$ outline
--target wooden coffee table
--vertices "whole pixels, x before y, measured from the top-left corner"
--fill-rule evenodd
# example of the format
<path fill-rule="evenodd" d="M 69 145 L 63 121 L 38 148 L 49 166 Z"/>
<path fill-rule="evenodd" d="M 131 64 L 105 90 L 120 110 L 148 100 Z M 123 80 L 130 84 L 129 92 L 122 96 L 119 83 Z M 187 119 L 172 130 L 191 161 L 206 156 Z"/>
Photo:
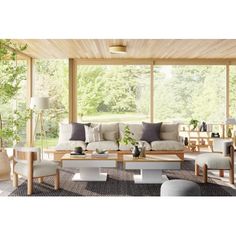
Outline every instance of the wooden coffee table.
<path fill-rule="evenodd" d="M 131 155 L 124 155 L 123 158 L 124 164 L 124 168 L 129 170 L 140 169 L 141 173 L 140 175 L 134 175 L 134 182 L 139 184 L 154 183 L 162 183 L 167 180 L 168 180 L 167 176 L 166 176 L 162 174 L 162 170 L 179 169 L 181 168 L 181 164 L 182 160 L 176 155 L 148 155 L 144 158 L 140 159 L 133 158 L 133 156 Z"/>
<path fill-rule="evenodd" d="M 61 159 L 62 163 L 62 167 L 68 168 L 75 168 L 79 169 L 79 173 L 77 173 L 73 176 L 72 181 L 106 181 L 107 179 L 107 173 L 103 173 L 101 172 L 101 168 L 106 168 L 104 167 L 111 168 L 115 168 L 117 165 L 117 155 L 115 154 L 109 154 L 109 156 L 104 158 L 105 157 L 101 158 L 102 157 L 94 158 L 90 156 L 92 155 L 87 153 L 85 157 L 74 157 L 67 153 Z"/>

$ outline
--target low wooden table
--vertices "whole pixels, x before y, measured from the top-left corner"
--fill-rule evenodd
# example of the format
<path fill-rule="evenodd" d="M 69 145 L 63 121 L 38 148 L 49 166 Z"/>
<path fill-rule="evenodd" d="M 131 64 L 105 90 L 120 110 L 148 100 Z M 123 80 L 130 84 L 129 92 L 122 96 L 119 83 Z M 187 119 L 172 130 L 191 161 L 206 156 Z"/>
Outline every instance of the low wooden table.
<path fill-rule="evenodd" d="M 150 183 L 162 183 L 167 180 L 168 180 L 166 176 L 162 174 L 162 170 L 175 169 L 180 169 L 181 167 L 181 163 L 183 160 L 176 155 L 148 155 L 144 158 L 139 159 L 135 158 L 134 159 L 132 155 L 124 155 L 123 157 L 124 167 L 125 169 L 129 169 L 131 170 L 136 169 L 140 169 L 141 173 L 140 175 L 134 175 L 134 182 L 139 184 Z"/>
<path fill-rule="evenodd" d="M 117 165 L 117 155 L 115 154 L 109 154 L 109 156 L 105 158 L 100 158 L 102 157 L 94 158 L 90 156 L 92 155 L 87 153 L 85 157 L 74 157 L 67 153 L 61 159 L 62 163 L 62 167 L 77 168 L 79 169 L 79 173 L 77 173 L 73 176 L 72 181 L 106 181 L 107 179 L 107 173 L 103 173 L 101 172 L 101 168 L 105 168 L 106 167 L 111 168 L 115 168 Z"/>

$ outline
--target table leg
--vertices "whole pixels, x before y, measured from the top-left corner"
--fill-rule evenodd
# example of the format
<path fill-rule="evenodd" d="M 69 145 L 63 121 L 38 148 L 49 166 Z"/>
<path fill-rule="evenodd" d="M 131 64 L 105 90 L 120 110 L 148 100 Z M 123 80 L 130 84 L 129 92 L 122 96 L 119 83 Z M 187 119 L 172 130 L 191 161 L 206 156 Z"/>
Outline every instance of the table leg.
<path fill-rule="evenodd" d="M 100 168 L 80 168 L 80 172 L 75 174 L 72 179 L 72 181 L 106 181 L 107 179 L 107 173 L 101 173 L 101 172 Z"/>
<path fill-rule="evenodd" d="M 141 174 L 139 175 L 134 175 L 134 182 L 137 183 L 151 183 L 149 184 L 156 183 L 162 183 L 169 179 L 167 177 L 166 175 L 162 175 L 162 170 L 159 170 L 141 169 Z"/>

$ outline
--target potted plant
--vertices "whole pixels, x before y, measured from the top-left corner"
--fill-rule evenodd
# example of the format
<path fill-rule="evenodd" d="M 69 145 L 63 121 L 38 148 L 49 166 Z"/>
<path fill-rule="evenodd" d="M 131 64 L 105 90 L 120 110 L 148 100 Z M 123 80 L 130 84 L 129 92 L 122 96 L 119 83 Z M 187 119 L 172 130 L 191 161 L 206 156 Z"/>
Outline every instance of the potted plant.
<path fill-rule="evenodd" d="M 127 126 L 125 126 L 124 131 L 124 136 L 122 140 L 120 141 L 123 143 L 127 145 L 131 144 L 133 146 L 132 151 L 133 158 L 134 157 L 139 157 L 140 153 L 140 151 L 138 147 L 138 143 L 134 137 L 134 134 L 131 132 L 129 127 Z"/>
<path fill-rule="evenodd" d="M 191 124 L 193 128 L 192 129 L 193 132 L 196 128 L 199 122 L 199 121 L 195 119 L 191 119 L 189 123 L 190 126 Z"/>

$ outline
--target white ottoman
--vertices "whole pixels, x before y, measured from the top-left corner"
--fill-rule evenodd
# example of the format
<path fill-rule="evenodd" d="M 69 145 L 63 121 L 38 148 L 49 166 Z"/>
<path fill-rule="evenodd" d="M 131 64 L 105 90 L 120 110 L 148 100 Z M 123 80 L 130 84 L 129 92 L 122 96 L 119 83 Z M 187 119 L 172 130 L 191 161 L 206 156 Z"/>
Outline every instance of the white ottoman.
<path fill-rule="evenodd" d="M 200 188 L 199 185 L 191 181 L 186 180 L 182 180 L 174 179 L 176 180 L 172 180 L 166 181 L 162 184 L 160 194 L 161 197 L 166 196 L 200 196 L 201 194 Z"/>

